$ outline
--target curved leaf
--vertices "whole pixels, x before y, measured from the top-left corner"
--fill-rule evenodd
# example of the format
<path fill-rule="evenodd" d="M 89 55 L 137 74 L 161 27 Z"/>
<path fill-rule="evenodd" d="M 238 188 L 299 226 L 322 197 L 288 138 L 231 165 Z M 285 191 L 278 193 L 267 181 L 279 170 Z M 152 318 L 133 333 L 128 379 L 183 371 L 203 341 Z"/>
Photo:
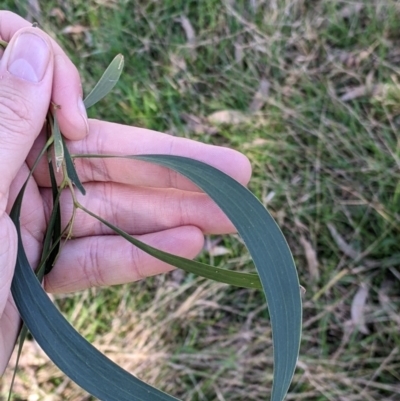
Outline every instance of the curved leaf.
<path fill-rule="evenodd" d="M 280 401 L 284 399 L 292 379 L 296 365 L 300 346 L 302 311 L 302 304 L 298 276 L 290 250 L 281 231 L 276 223 L 264 207 L 250 191 L 222 172 L 210 166 L 195 160 L 178 156 L 164 155 L 145 155 L 133 157 L 134 159 L 152 162 L 172 169 L 184 175 L 196 184 L 214 200 L 230 219 L 243 239 L 252 257 L 260 277 L 267 300 L 270 316 L 273 336 L 274 354 L 274 377 L 272 395 L 272 401 Z"/>
<path fill-rule="evenodd" d="M 284 238 L 276 223 L 258 200 L 248 190 L 226 175 L 212 167 L 197 161 L 175 156 L 147 155 L 134 158 L 155 163 L 174 169 L 190 179 L 212 197 L 231 220 L 246 243 L 258 271 L 267 298 L 273 332 L 274 352 L 274 380 L 272 394 L 272 401 L 281 401 L 285 397 L 295 369 L 299 349 L 301 325 L 301 302 L 298 278 L 291 254 Z M 50 301 L 32 272 L 27 260 L 20 237 L 19 226 L 19 216 L 23 189 L 15 202 L 11 215 L 19 234 L 19 247 L 16 270 L 12 286 L 13 295 L 24 322 L 43 349 L 60 368 L 77 383 L 94 395 L 103 400 L 158 400 L 169 401 L 175 399 L 133 377 L 109 360 L 81 337 L 69 324 Z"/>
<path fill-rule="evenodd" d="M 196 261 L 177 256 L 157 249 L 146 244 L 138 239 L 131 236 L 127 233 L 80 205 L 79 206 L 81 209 L 107 226 L 131 243 L 140 249 L 154 257 L 181 269 L 189 273 L 193 273 L 199 276 L 223 283 L 244 288 L 249 288 L 262 289 L 262 287 L 258 274 L 233 271 L 217 267 Z"/>
<path fill-rule="evenodd" d="M 82 337 L 66 320 L 51 301 L 41 286 L 29 264 L 22 244 L 19 221 L 24 186 L 16 200 L 10 215 L 16 227 L 18 234 L 18 250 L 16 266 L 11 290 L 16 304 L 24 322 L 37 342 L 54 363 L 69 377 L 88 392 L 102 400 L 109 401 L 172 401 L 177 399 L 154 388 L 131 375 L 106 357 Z"/>

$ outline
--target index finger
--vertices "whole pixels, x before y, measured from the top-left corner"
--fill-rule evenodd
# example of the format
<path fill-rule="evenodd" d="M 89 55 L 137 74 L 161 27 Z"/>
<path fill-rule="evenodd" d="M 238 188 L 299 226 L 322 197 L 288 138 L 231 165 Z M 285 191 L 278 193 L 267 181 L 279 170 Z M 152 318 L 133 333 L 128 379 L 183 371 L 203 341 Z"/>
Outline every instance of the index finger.
<path fill-rule="evenodd" d="M 52 94 L 52 102 L 61 107 L 60 108 L 57 115 L 61 129 L 64 135 L 71 140 L 75 140 L 83 138 L 88 132 L 88 125 L 86 111 L 82 99 L 82 87 L 80 77 L 77 69 L 59 45 L 53 39 L 49 37 L 54 53 L 54 70 Z M 0 11 L 0 39 L 9 42 L 15 33 L 20 29 L 33 25 L 21 17 L 9 11 Z"/>
<path fill-rule="evenodd" d="M 147 129 L 90 119 L 89 124 L 91 133 L 81 141 L 66 141 L 71 154 L 128 155 L 163 154 L 181 156 L 195 159 L 208 164 L 224 172 L 245 186 L 251 177 L 251 165 L 246 156 L 232 149 L 200 143 L 189 139 L 176 137 Z M 76 158 L 75 165 L 77 172 L 82 182 L 113 182 L 138 186 L 162 188 L 175 188 L 184 190 L 199 191 L 197 187 L 187 179 L 172 170 L 142 161 L 117 158 Z M 44 162 L 36 171 L 35 178 L 40 186 L 49 186 L 48 177 L 46 173 L 47 166 Z M 37 151 L 43 146 L 44 138 L 42 137 L 34 144 L 34 151 L 28 158 L 28 164 L 33 163 Z"/>

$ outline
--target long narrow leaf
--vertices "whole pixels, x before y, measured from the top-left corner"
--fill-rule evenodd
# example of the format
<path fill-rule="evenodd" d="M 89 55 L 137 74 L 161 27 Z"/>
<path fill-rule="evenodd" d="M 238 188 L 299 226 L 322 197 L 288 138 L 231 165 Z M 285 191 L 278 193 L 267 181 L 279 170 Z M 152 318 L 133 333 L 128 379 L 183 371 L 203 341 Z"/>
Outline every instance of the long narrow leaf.
<path fill-rule="evenodd" d="M 235 226 L 243 239 L 252 257 L 259 274 L 267 300 L 272 326 L 274 350 L 274 377 L 271 401 L 282 401 L 286 395 L 293 376 L 297 361 L 300 344 L 302 314 L 301 297 L 297 273 L 291 253 L 283 234 L 276 223 L 264 207 L 250 191 L 222 172 L 208 165 L 192 159 L 168 155 L 144 155 L 135 157 L 135 159 L 152 162 L 172 169 L 187 177 L 207 193 L 227 215 Z"/>
<path fill-rule="evenodd" d="M 55 261 L 60 249 L 60 243 L 58 239 L 61 235 L 61 213 L 59 200 L 60 194 L 58 190 L 54 171 L 51 159 L 48 164 L 52 188 L 53 208 L 49 221 L 46 233 L 44 240 L 43 245 L 41 260 L 43 260 L 50 250 L 53 244 L 57 243 L 57 245 L 50 254 L 45 263 L 44 268 L 44 274 L 48 274 L 52 269 Z M 41 275 L 43 273 L 37 272 Z M 40 281 L 40 275 L 39 278 Z"/>
<path fill-rule="evenodd" d="M 247 273 L 232 271 L 226 269 L 220 268 L 196 261 L 191 260 L 168 253 L 154 248 L 131 236 L 127 233 L 80 205 L 80 208 L 93 217 L 97 219 L 134 245 L 145 252 L 158 259 L 170 264 L 187 272 L 192 273 L 205 278 L 231 285 L 246 288 L 263 289 L 258 275 L 253 273 Z"/>
<path fill-rule="evenodd" d="M 111 91 L 118 81 L 123 69 L 124 61 L 123 55 L 119 54 L 113 60 L 107 68 L 98 82 L 93 89 L 89 94 L 84 100 L 84 104 L 87 109 L 92 106 L 104 97 Z"/>
<path fill-rule="evenodd" d="M 152 162 L 171 168 L 185 175 L 212 197 L 231 220 L 244 240 L 256 265 L 267 298 L 273 332 L 275 369 L 272 396 L 273 401 L 282 401 L 287 392 L 295 368 L 299 347 L 301 324 L 301 303 L 298 278 L 292 258 L 286 242 L 280 230 L 270 215 L 254 196 L 245 188 L 220 171 L 197 161 L 176 156 L 149 155 L 134 157 L 137 159 Z M 30 268 L 19 236 L 19 249 L 16 270 L 12 287 L 13 294 L 21 314 L 29 329 L 38 342 L 51 358 L 64 372 L 85 389 L 101 399 L 108 400 L 172 400 L 170 396 L 156 390 L 134 378 L 138 382 L 133 384 L 129 375 L 98 352 L 69 325 L 49 300 Z M 19 213 L 22 197 L 22 191 L 10 214 L 19 232 Z"/>
<path fill-rule="evenodd" d="M 87 391 L 101 400 L 108 401 L 172 401 L 176 399 L 150 386 L 131 375 L 106 357 L 82 337 L 65 319 L 57 309 L 44 291 L 29 265 L 22 243 L 19 222 L 24 186 L 17 198 L 10 214 L 18 232 L 18 252 L 15 272 L 12 284 L 12 294 L 19 311 L 24 322 L 35 339 L 41 347 L 56 365 L 75 382 Z"/>
<path fill-rule="evenodd" d="M 286 395 L 292 379 L 296 365 L 299 351 L 301 334 L 302 306 L 300 288 L 297 273 L 291 253 L 286 241 L 280 229 L 269 213 L 253 194 L 230 177 L 215 168 L 195 160 L 177 156 L 163 155 L 120 156 L 108 155 L 75 155 L 74 157 L 96 158 L 117 157 L 147 161 L 170 168 L 186 176 L 207 193 L 215 201 L 231 220 L 242 237 L 252 257 L 260 277 L 270 312 L 274 349 L 274 377 L 271 401 L 282 401 Z"/>

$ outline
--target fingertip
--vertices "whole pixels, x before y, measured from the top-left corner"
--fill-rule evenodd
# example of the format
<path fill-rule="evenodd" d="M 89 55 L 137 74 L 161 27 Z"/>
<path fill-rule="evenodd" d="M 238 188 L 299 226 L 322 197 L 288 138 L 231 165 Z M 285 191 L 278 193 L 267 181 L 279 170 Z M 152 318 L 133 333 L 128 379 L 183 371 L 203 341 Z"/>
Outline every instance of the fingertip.
<path fill-rule="evenodd" d="M 0 225 L 3 229 L 0 232 L 0 317 L 1 319 L 8 297 L 14 270 L 15 262 L 17 251 L 17 232 L 14 225 L 7 214 L 1 211 L 0 218 Z"/>
<path fill-rule="evenodd" d="M 52 101 L 56 104 L 59 109 L 57 115 L 60 128 L 64 136 L 71 140 L 81 140 L 89 133 L 89 127 L 87 113 L 82 98 L 82 88 L 80 78 L 78 71 L 74 65 L 65 54 L 56 54 L 55 59 L 54 78 L 53 82 Z"/>
<path fill-rule="evenodd" d="M 38 34 L 40 32 L 43 38 L 50 41 L 55 55 L 54 62 L 54 74 L 52 96 L 52 101 L 61 108 L 57 114 L 61 130 L 66 137 L 72 140 L 76 140 L 83 139 L 88 133 L 88 121 L 85 108 L 83 107 L 82 96 L 82 89 L 79 74 L 76 68 L 58 44 L 42 31 L 38 28 L 35 28 Z M 21 29 L 31 27 L 32 24 L 12 12 L 0 10 L 0 37 L 7 42 L 11 41 L 16 32 Z M 0 48 L 0 60 L 2 57 L 2 51 Z"/>
<path fill-rule="evenodd" d="M 182 226 L 167 230 L 169 235 L 164 235 L 160 237 L 160 243 L 156 245 L 156 246 L 169 252 L 183 257 L 191 259 L 197 256 L 202 251 L 204 244 L 204 235 L 200 228 L 193 226 Z"/>
<path fill-rule="evenodd" d="M 228 148 L 223 148 L 217 147 L 217 149 L 222 152 L 216 160 L 219 165 L 217 168 L 219 168 L 227 174 L 229 175 L 241 184 L 245 186 L 249 183 L 252 173 L 252 167 L 250 161 L 247 156 L 240 152 L 236 150 Z"/>
<path fill-rule="evenodd" d="M 235 161 L 237 172 L 238 177 L 237 179 L 241 184 L 246 185 L 248 184 L 251 178 L 252 174 L 252 168 L 251 163 L 248 157 L 241 153 L 237 151 L 233 150 L 235 154 L 236 163 Z"/>
<path fill-rule="evenodd" d="M 41 131 L 49 107 L 53 76 L 53 53 L 51 43 L 46 34 L 34 27 L 25 27 L 16 32 L 7 46 L 0 63 L 0 102 L 1 106 L 0 155 L 0 193 L 4 195 L 8 193 L 9 188 L 17 173 L 23 164 L 35 140 Z"/>

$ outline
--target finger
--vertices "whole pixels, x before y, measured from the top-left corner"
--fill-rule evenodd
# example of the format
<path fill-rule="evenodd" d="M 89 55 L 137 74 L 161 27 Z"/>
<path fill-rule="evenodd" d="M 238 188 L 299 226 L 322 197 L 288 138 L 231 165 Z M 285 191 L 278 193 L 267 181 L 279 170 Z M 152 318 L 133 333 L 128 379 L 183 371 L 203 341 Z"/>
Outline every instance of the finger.
<path fill-rule="evenodd" d="M 15 305 L 11 300 L 10 288 L 14 270 L 17 248 L 17 235 L 15 227 L 11 220 L 6 213 L 0 217 L 0 306 L 0 378 L 6 368 L 12 351 L 14 348 L 19 328 L 20 317 Z"/>
<path fill-rule="evenodd" d="M 130 234 L 144 234 L 181 226 L 192 225 L 198 227 L 203 233 L 212 234 L 223 234 L 236 232 L 234 226 L 217 205 L 206 195 L 202 193 L 169 189 L 158 189 L 142 187 L 133 187 L 121 184 L 109 183 L 99 184 L 87 183 L 86 188 L 86 195 L 76 194 L 78 202 L 91 211 Z M 113 231 L 100 222 L 83 211 L 78 209 L 74 221 L 72 236 L 78 237 L 113 234 Z M 64 228 L 72 216 L 73 204 L 69 191 L 64 191 L 61 197 L 62 225 Z M 52 208 L 52 195 L 50 189 L 41 190 L 46 207 L 46 217 L 48 222 Z"/>
<path fill-rule="evenodd" d="M 15 227 L 8 215 L 4 213 L 0 217 L 0 294 L 0 323 L 2 319 L 3 314 L 10 292 L 10 288 L 13 274 L 17 251 L 17 235 Z M 1 366 L 0 368 L 0 374 L 1 372 Z"/>
<path fill-rule="evenodd" d="M 82 99 L 82 88 L 79 74 L 76 68 L 59 45 L 47 35 L 51 43 L 55 57 L 55 63 L 53 84 L 52 91 L 52 101 L 61 107 L 57 114 L 61 130 L 66 137 L 72 140 L 77 140 L 83 138 L 88 132 L 88 123 L 86 111 Z M 23 28 L 30 27 L 30 23 L 19 16 L 8 11 L 0 11 L 0 37 L 8 43 L 18 30 Z"/>
<path fill-rule="evenodd" d="M 24 245 L 24 249 L 30 265 L 34 268 L 38 266 L 45 230 L 46 232 L 46 221 L 43 203 L 43 199 L 39 189 L 32 177 L 27 183 L 25 190 L 20 216 L 20 228 L 22 241 Z M 18 172 L 10 187 L 6 212 L 10 213 L 16 199 L 29 174 L 29 169 L 25 162 Z"/>
<path fill-rule="evenodd" d="M 57 114 L 59 124 L 62 134 L 71 140 L 76 140 L 81 139 L 87 135 L 89 131 L 88 119 L 85 107 L 82 98 L 83 97 L 80 77 L 77 69 L 61 49 L 58 45 L 52 44 L 56 52 L 55 58 L 54 79 L 53 83 L 52 100 L 59 108 Z"/>
<path fill-rule="evenodd" d="M 56 293 L 63 293 L 82 290 L 86 288 L 119 284 L 140 280 L 140 279 L 172 270 L 173 267 L 152 257 L 135 247 L 119 236 L 103 236 L 99 237 L 91 237 L 71 240 L 66 243 L 54 268 L 45 278 L 45 291 Z M 154 247 L 187 258 L 194 258 L 202 249 L 204 238 L 200 230 L 195 227 L 187 226 L 154 233 L 136 237 Z"/>
<path fill-rule="evenodd" d="M 53 57 L 51 45 L 48 40 L 47 36 L 35 28 L 24 28 L 14 35 L 5 51 L 0 63 L 0 115 L 0 199 L 2 208 L 0 212 L 4 210 L 6 206 L 5 201 L 10 185 L 24 161 L 35 139 L 40 132 L 49 107 L 53 73 Z"/>
<path fill-rule="evenodd" d="M 21 167 L 35 139 L 41 130 L 49 106 L 53 73 L 53 56 L 51 46 L 46 35 L 34 28 L 25 28 L 17 32 L 11 40 L 0 61 L 0 126 L 0 270 L 0 308 L 1 330 L 7 329 L 7 336 L 4 340 L 3 348 L 12 349 L 4 342 L 15 341 L 14 332 L 18 327 L 16 310 L 8 300 L 15 263 L 17 248 L 17 236 L 15 227 L 5 211 L 10 186 Z"/>
<path fill-rule="evenodd" d="M 248 159 L 242 154 L 232 149 L 204 144 L 189 139 L 176 137 L 145 129 L 96 120 L 89 120 L 90 134 L 81 141 L 66 142 L 72 154 L 101 154 L 124 155 L 155 154 L 169 154 L 192 158 L 211 165 L 231 176 L 245 186 L 251 177 L 251 167 Z M 166 188 L 171 187 L 186 190 L 198 191 L 197 187 L 187 179 L 171 170 L 149 163 L 135 160 L 117 159 L 76 159 L 75 164 L 78 174 L 83 182 L 91 182 L 95 181 L 104 182 L 115 182 L 139 186 Z M 40 186 L 49 186 L 47 167 L 44 163 L 35 176 Z M 34 145 L 37 152 L 43 145 L 44 137 Z M 34 162 L 34 151 L 28 160 L 30 164 Z"/>

